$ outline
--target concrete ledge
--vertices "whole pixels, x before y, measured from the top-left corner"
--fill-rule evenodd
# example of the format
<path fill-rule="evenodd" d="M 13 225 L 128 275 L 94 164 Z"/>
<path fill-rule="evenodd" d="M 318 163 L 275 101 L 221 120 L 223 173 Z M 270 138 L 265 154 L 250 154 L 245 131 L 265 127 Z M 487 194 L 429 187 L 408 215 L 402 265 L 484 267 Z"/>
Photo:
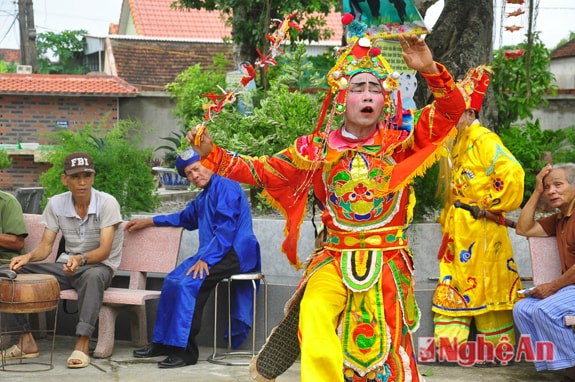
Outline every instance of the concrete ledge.
<path fill-rule="evenodd" d="M 289 263 L 280 249 L 283 238 L 284 221 L 280 219 L 257 219 L 253 221 L 255 233 L 260 243 L 262 256 L 262 270 L 266 277 L 269 287 L 268 315 L 270 330 L 282 319 L 285 304 L 292 295 L 302 275 L 302 271 L 296 271 Z M 416 298 L 421 310 L 421 323 L 415 337 L 424 336 L 433 336 L 433 315 L 431 311 L 431 301 L 439 273 L 437 254 L 442 235 L 440 225 L 435 223 L 426 223 L 412 225 L 408 232 L 415 263 Z M 522 279 L 532 277 L 527 240 L 515 234 L 514 230 L 509 229 L 516 262 Z M 298 251 L 300 261 L 304 261 L 312 252 L 314 247 L 313 227 L 310 221 L 303 222 Z M 198 338 L 199 346 L 212 346 L 213 332 L 213 300 L 211 298 L 204 311 L 204 320 L 201 333 Z M 197 232 L 184 231 L 178 259 L 178 263 L 196 253 L 198 245 Z M 61 308 L 58 319 L 58 335 L 73 335 L 78 315 L 65 314 Z M 129 340 L 129 317 L 120 315 L 116 325 L 116 339 L 121 340 Z M 258 325 L 257 342 L 259 347 L 263 342 L 263 293 L 258 298 Z M 151 337 L 157 306 L 157 301 L 147 303 L 148 329 Z M 153 276 L 148 278 L 148 289 L 160 290 L 164 278 Z M 113 285 L 124 286 L 128 279 L 125 275 L 118 275 L 115 279 Z M 225 323 L 221 314 L 221 323 L 218 319 L 219 333 L 223 333 Z M 218 346 L 225 347 L 224 339 L 218 339 Z M 247 349 L 251 344 L 249 338 L 242 347 Z M 226 307 L 221 306 L 220 311 L 225 313 Z M 224 294 L 221 301 L 226 301 Z M 224 289 L 220 293 L 226 293 Z"/>

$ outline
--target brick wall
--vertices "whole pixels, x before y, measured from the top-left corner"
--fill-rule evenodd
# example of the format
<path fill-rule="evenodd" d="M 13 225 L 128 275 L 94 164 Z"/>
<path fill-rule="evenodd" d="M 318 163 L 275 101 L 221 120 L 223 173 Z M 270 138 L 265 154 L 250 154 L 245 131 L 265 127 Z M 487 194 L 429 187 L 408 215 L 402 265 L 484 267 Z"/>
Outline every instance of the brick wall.
<path fill-rule="evenodd" d="M 47 144 L 47 138 L 43 135 L 48 132 L 53 132 L 60 128 L 80 128 L 88 124 L 100 125 L 107 128 L 117 123 L 118 119 L 118 97 L 80 97 L 0 95 L 0 144 L 16 144 L 19 136 L 23 142 L 37 142 L 41 144 Z M 12 167 L 0 171 L 0 189 L 11 192 L 20 187 L 40 187 L 39 176 L 50 167 L 50 163 L 34 162 L 34 155 L 21 155 L 17 153 L 11 156 L 13 161 Z M 57 127 L 67 124 L 68 127 Z"/>

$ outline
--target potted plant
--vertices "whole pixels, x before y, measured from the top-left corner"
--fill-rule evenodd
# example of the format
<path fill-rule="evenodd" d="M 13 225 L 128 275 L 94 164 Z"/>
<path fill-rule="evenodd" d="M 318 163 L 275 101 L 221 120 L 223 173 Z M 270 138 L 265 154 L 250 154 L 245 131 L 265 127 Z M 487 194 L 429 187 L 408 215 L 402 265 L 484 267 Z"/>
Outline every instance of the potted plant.
<path fill-rule="evenodd" d="M 166 150 L 166 151 L 163 157 L 162 166 L 155 166 L 151 168 L 157 175 L 160 182 L 164 189 L 185 189 L 189 188 L 190 184 L 189 180 L 185 177 L 180 176 L 175 168 L 175 161 L 179 154 L 179 150 L 182 140 L 186 136 L 186 131 L 183 129 L 178 132 L 172 132 L 173 136 L 163 137 L 160 139 L 170 142 L 172 145 L 162 145 L 157 147 L 154 151 L 162 150 Z"/>

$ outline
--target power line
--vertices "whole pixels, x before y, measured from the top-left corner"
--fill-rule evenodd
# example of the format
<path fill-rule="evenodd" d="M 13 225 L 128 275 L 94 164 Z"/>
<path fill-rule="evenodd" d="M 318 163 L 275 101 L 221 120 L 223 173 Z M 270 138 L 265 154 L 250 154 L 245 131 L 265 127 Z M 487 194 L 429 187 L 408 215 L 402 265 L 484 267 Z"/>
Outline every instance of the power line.
<path fill-rule="evenodd" d="M 0 40 L 0 44 L 3 42 L 11 31 L 15 24 L 18 19 L 18 15 L 16 13 L 14 16 L 13 14 L 13 18 L 12 22 L 8 28 L 8 29 L 4 35 Z"/>

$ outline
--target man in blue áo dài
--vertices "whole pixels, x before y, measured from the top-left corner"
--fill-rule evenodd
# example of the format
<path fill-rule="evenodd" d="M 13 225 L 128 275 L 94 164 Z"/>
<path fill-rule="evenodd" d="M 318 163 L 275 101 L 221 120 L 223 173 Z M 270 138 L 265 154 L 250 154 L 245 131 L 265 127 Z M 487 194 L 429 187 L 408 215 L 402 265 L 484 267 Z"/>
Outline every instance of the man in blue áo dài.
<path fill-rule="evenodd" d="M 152 343 L 141 349 L 134 350 L 133 355 L 139 358 L 145 358 L 167 355 L 165 359 L 158 364 L 160 368 L 173 368 L 196 364 L 199 354 L 196 336 L 200 331 L 203 309 L 213 288 L 223 279 L 237 273 L 260 271 L 261 265 L 259 244 L 253 232 L 250 206 L 244 192 L 238 183 L 219 176 L 201 165 L 199 156 L 193 149 L 187 149 L 176 159 L 176 167 L 179 174 L 186 177 L 197 187 L 203 189 L 194 200 L 190 201 L 184 210 L 168 215 L 159 215 L 152 218 L 134 219 L 126 224 L 125 229 L 128 233 L 150 226 L 169 226 L 182 227 L 188 230 L 199 230 L 199 247 L 197 253 L 184 261 L 165 278 L 159 302 L 153 334 Z M 251 284 L 237 283 L 232 292 L 232 346 L 237 348 L 245 339 L 250 329 L 253 306 L 251 295 Z"/>

